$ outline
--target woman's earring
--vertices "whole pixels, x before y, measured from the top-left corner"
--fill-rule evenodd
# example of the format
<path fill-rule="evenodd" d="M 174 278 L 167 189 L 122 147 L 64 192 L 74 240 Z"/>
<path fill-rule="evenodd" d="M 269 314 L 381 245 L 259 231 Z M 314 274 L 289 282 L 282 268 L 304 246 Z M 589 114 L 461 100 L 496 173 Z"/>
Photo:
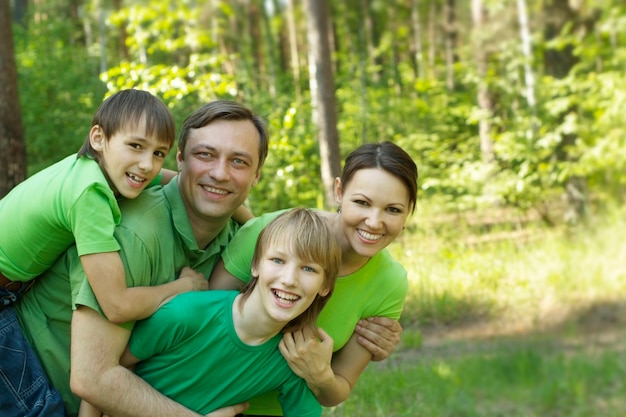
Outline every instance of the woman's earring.
<path fill-rule="evenodd" d="M 336 211 L 338 212 L 336 213 L 341 213 L 342 212 L 341 207 L 341 205 L 338 206 Z"/>

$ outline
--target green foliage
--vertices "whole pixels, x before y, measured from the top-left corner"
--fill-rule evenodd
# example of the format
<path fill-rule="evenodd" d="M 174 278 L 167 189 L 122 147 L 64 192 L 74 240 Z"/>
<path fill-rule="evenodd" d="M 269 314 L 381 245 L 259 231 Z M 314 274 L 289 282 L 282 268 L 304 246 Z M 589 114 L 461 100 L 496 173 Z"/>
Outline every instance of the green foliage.
<path fill-rule="evenodd" d="M 622 110 L 625 104 L 623 63 L 626 58 L 624 7 L 606 0 L 598 15 L 580 15 L 587 20 L 597 19 L 594 31 L 576 30 L 574 24 L 549 42 L 542 39 L 540 27 L 534 27 L 532 68 L 535 74 L 537 105 L 532 109 L 525 100 L 523 59 L 519 51 L 518 33 L 497 25 L 483 28 L 490 37 L 487 78 L 479 79 L 470 47 L 457 49 L 460 59 L 454 66 L 455 90 L 450 92 L 442 80 L 446 68 L 437 43 L 433 60 L 425 63 L 427 77 L 417 78 L 412 59 L 395 60 L 395 56 L 411 57 L 412 26 L 407 2 L 371 2 L 367 11 L 358 0 L 331 3 L 336 48 L 334 58 L 341 156 L 363 143 L 390 139 L 405 148 L 417 161 L 420 173 L 420 198 L 438 202 L 445 211 L 497 204 L 529 209 L 555 198 L 570 178 L 583 176 L 594 196 L 607 200 L 623 194 L 626 177 L 626 148 Z M 131 1 L 115 12 L 98 9 L 107 5 L 86 2 L 82 18 L 86 27 L 99 28 L 98 16 L 104 11 L 106 44 L 88 43 L 75 21 L 49 18 L 30 22 L 28 29 L 14 28 L 23 114 L 31 173 L 78 149 L 84 138 L 93 113 L 105 95 L 123 88 L 149 89 L 169 105 L 179 126 L 187 115 L 204 102 L 218 98 L 241 100 L 264 116 L 270 125 L 271 151 L 260 182 L 249 197 L 254 213 L 301 204 L 321 207 L 323 196 L 319 173 L 319 152 L 311 119 L 303 48 L 300 88 L 302 98 L 295 98 L 295 88 L 280 36 L 285 24 L 280 1 L 272 4 L 278 8 L 259 29 L 262 39 L 250 39 L 250 22 L 245 4 L 220 1 L 212 3 L 153 1 Z M 545 76 L 540 64 L 549 50 L 572 46 L 578 63 L 563 80 Z M 485 118 L 489 121 L 496 159 L 491 165 L 481 160 L 478 122 Z M 494 108 L 490 115 L 478 110 L 475 91 L 482 81 L 488 85 Z M 511 5 L 491 2 L 488 9 L 506 24 L 515 20 Z M 463 25 L 468 12 L 466 4 L 457 4 L 459 24 Z M 367 57 L 367 36 L 372 35 L 374 57 Z M 425 3 L 419 6 L 423 22 L 430 11 Z M 530 12 L 541 13 L 541 4 L 529 2 Z M 109 70 L 98 75 L 103 53 Z M 365 30 L 366 11 L 372 19 L 371 33 Z M 258 67 L 257 54 L 264 56 L 265 73 Z M 296 14 L 300 28 L 305 26 L 301 8 Z M 424 35 L 424 51 L 435 41 Z M 166 166 L 174 166 L 171 156 Z M 41 13 L 43 5 L 33 6 Z"/>
<path fill-rule="evenodd" d="M 71 43 L 75 28 L 66 21 L 57 19 L 53 21 L 31 22 L 28 31 L 19 26 L 14 26 L 14 33 L 19 82 L 19 90 L 28 159 L 28 171 L 30 175 L 72 153 L 77 152 L 87 136 L 91 123 L 92 116 L 106 92 L 106 88 L 97 78 L 97 59 L 76 53 L 76 46 Z"/>

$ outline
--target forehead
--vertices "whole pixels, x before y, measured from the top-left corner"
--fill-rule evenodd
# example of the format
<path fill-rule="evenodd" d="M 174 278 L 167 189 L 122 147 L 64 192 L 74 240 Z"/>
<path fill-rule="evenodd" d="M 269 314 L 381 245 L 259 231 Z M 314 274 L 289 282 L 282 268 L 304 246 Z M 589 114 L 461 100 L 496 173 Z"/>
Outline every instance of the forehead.
<path fill-rule="evenodd" d="M 360 194 L 372 198 L 394 200 L 395 202 L 408 203 L 409 197 L 409 192 L 405 185 L 399 178 L 385 170 L 376 168 L 360 169 L 355 172 L 352 178 L 344 187 L 344 193 L 349 194 Z"/>
<path fill-rule="evenodd" d="M 247 120 L 239 120 L 235 121 L 227 120 L 217 120 L 203 127 L 190 130 L 188 141 L 188 146 L 196 148 L 204 146 L 224 152 L 233 153 L 246 153 L 251 155 L 256 162 L 258 162 L 260 146 L 260 135 L 253 123 Z"/>

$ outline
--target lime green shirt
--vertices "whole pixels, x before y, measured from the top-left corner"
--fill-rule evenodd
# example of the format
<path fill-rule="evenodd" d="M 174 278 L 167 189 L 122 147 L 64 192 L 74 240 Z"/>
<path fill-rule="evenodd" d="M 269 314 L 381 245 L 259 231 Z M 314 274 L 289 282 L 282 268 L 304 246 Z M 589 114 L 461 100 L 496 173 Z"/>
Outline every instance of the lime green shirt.
<path fill-rule="evenodd" d="M 178 187 L 176 178 L 164 187 L 154 187 L 144 191 L 136 199 L 119 202 L 123 215 L 122 221 L 114 233 L 121 246 L 120 254 L 125 268 L 127 285 L 131 287 L 163 284 L 176 278 L 183 266 L 189 266 L 209 276 L 220 257 L 221 253 L 239 227 L 232 219 L 206 249 L 198 248 Z M 15 306 L 24 333 L 40 358 L 53 385 L 60 391 L 70 416 L 77 414 L 79 400 L 71 392 L 69 385 L 70 347 L 70 330 L 72 311 L 79 305 L 84 305 L 101 312 L 84 272 L 76 249 L 72 246 Z M 126 323 L 125 327 L 130 328 L 135 323 Z"/>
<path fill-rule="evenodd" d="M 402 265 L 393 259 L 386 249 L 373 256 L 360 270 L 346 276 L 338 277 L 333 294 L 318 319 L 317 324 L 327 332 L 334 340 L 334 352 L 340 349 L 349 341 L 359 319 L 377 316 L 388 317 L 396 320 L 400 318 L 408 288 L 407 272 Z M 251 277 L 250 266 L 257 238 L 263 228 L 284 210 L 269 213 L 248 221 L 229 244 L 222 256 L 227 270 L 240 280 L 247 282 Z M 273 397 L 267 396 L 251 401 L 247 414 L 282 415 L 276 401 L 276 392 Z"/>
<path fill-rule="evenodd" d="M 16 186 L 0 201 L 0 270 L 4 276 L 15 281 L 28 281 L 39 275 L 49 268 L 62 253 L 75 243 L 79 255 L 104 252 L 115 252 L 120 248 L 113 235 L 115 226 L 120 222 L 120 211 L 115 197 L 101 169 L 96 161 L 73 154 L 32 176 Z"/>

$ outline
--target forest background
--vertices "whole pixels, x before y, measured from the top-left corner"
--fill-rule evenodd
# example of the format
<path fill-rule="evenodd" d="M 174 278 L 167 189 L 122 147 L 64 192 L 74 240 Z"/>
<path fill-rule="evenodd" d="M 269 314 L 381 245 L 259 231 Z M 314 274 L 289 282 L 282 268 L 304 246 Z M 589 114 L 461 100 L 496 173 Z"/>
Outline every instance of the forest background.
<path fill-rule="evenodd" d="M 86 136 L 95 109 L 107 95 L 124 88 L 142 88 L 157 94 L 170 108 L 179 127 L 184 117 L 204 102 L 218 98 L 241 100 L 265 117 L 271 129 L 270 152 L 260 182 L 250 193 L 249 204 L 255 214 L 298 205 L 333 208 L 327 193 L 345 155 L 361 143 L 390 140 L 405 148 L 416 160 L 420 172 L 418 208 L 401 240 L 390 249 L 408 268 L 413 287 L 402 319 L 406 336 L 396 359 L 370 368 L 345 406 L 325 412 L 334 415 L 585 415 L 604 406 L 602 415 L 618 415 L 624 408 L 624 366 L 613 351 L 602 357 L 603 367 L 596 370 L 597 356 L 579 355 L 582 375 L 571 376 L 573 363 L 561 356 L 554 362 L 544 358 L 544 345 L 494 351 L 502 356 L 503 373 L 474 381 L 483 391 L 464 385 L 498 365 L 473 352 L 461 360 L 436 355 L 469 334 L 519 334 L 527 341 L 549 328 L 563 341 L 587 332 L 581 311 L 600 313 L 600 323 L 590 319 L 593 328 L 624 327 L 625 259 L 623 208 L 626 179 L 626 147 L 624 115 L 626 100 L 626 5 L 620 0 L 333 0 L 180 0 L 2 0 L 0 14 L 0 196 L 29 175 L 78 150 Z M 401 393 L 382 390 L 379 381 L 387 375 Z M 402 370 L 411 369 L 419 385 L 410 384 Z M 500 391 L 507 384 L 529 398 Z M 548 386 L 536 385 L 549 371 Z M 508 371 L 522 375 L 518 381 L 506 376 Z M 175 166 L 172 152 L 165 166 Z M 623 353 L 624 344 L 610 347 Z"/>

